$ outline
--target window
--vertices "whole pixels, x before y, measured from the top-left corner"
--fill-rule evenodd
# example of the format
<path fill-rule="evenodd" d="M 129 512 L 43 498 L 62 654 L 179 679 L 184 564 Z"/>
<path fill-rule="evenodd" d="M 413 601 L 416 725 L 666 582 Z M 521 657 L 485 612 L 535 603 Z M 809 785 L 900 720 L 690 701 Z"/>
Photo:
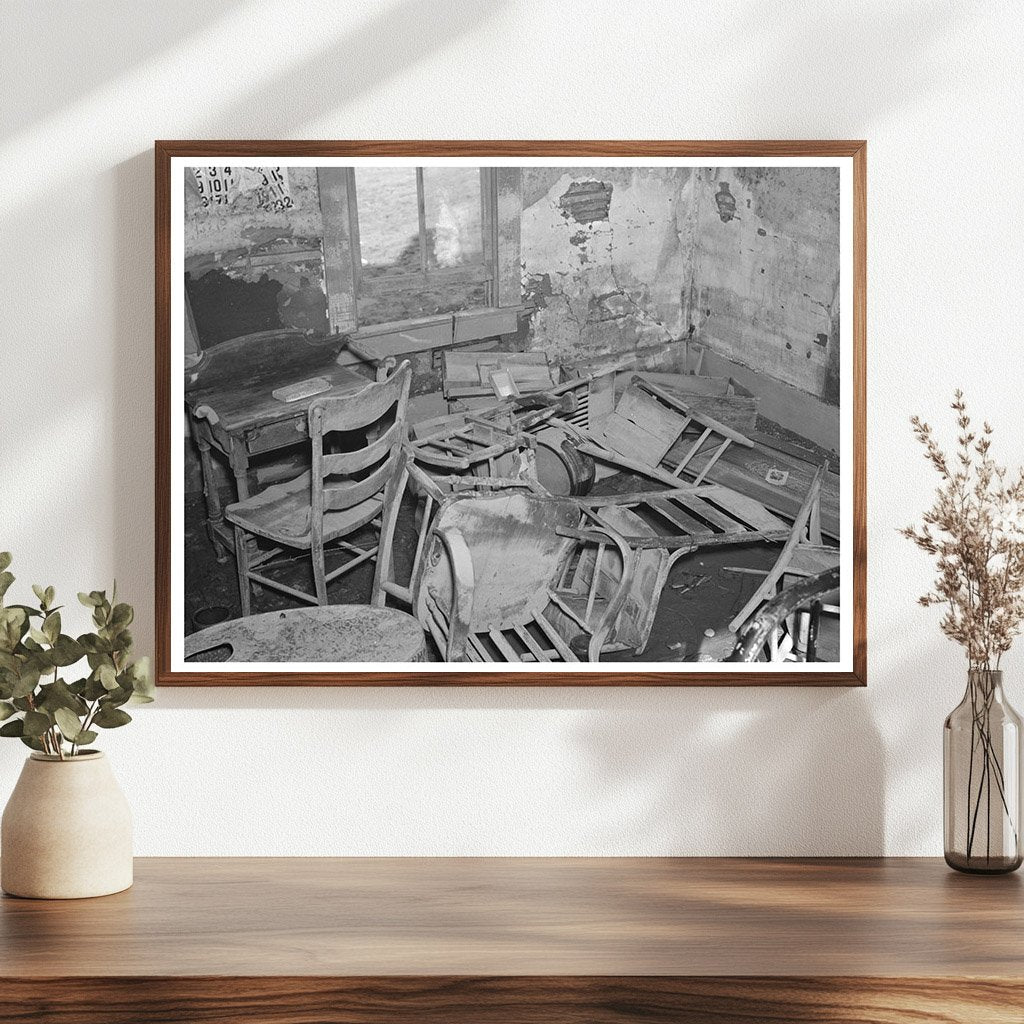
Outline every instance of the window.
<path fill-rule="evenodd" d="M 353 169 L 347 190 L 355 320 L 357 327 L 407 320 L 496 305 L 495 247 L 492 240 L 495 203 L 495 177 L 492 169 L 467 167 L 361 167 Z"/>

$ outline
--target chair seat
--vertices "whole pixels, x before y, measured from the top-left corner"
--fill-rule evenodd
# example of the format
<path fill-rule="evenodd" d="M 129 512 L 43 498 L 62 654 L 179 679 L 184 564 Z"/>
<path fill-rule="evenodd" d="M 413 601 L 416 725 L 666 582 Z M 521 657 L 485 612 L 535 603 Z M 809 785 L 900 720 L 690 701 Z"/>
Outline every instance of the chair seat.
<path fill-rule="evenodd" d="M 225 515 L 228 520 L 248 532 L 290 547 L 310 549 L 311 493 L 310 473 L 308 471 L 289 481 L 272 486 L 245 500 L 226 506 Z M 351 533 L 375 519 L 381 513 L 382 497 L 377 495 L 346 509 L 324 512 L 323 533 L 325 543 Z"/>

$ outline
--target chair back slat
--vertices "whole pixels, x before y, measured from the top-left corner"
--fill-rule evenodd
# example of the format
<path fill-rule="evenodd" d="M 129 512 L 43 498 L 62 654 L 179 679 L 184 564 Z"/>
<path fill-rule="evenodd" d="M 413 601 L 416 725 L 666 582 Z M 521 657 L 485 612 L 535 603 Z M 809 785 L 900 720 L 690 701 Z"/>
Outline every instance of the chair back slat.
<path fill-rule="evenodd" d="M 327 482 L 323 483 L 323 512 L 343 510 L 357 505 L 381 491 L 395 473 L 399 463 L 405 458 L 401 448 L 396 448 L 386 460 L 364 479 L 346 481 L 334 484 Z"/>
<path fill-rule="evenodd" d="M 309 432 L 311 437 L 337 431 L 342 432 L 355 431 L 369 427 L 382 418 L 392 407 L 397 405 L 396 418 L 405 419 L 405 411 L 411 379 L 411 364 L 407 360 L 384 382 L 372 382 L 354 395 L 321 399 L 312 403 L 309 409 Z"/>
<path fill-rule="evenodd" d="M 406 425 L 404 421 L 396 421 L 379 437 L 366 446 L 353 452 L 323 454 L 321 460 L 321 469 L 323 478 L 342 475 L 351 475 L 377 463 L 387 456 L 389 450 L 406 439 Z"/>

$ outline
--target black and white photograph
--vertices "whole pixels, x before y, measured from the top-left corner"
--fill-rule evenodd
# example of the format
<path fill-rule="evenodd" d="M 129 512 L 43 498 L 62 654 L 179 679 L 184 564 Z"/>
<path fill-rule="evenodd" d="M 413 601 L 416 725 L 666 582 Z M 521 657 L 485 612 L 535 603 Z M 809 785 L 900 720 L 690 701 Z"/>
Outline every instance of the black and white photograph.
<path fill-rule="evenodd" d="M 840 673 L 853 668 L 854 606 L 852 160 L 847 157 L 562 157 L 291 157 L 220 160 L 170 160 L 170 664 L 173 672 L 379 671 L 664 673 L 679 682 L 718 673 Z"/>

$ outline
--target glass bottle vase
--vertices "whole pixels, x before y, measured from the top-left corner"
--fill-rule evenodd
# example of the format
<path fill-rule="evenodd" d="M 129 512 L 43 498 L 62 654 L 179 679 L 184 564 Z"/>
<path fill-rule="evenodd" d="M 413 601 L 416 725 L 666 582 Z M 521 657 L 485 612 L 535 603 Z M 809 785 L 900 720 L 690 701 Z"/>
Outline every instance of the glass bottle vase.
<path fill-rule="evenodd" d="M 1021 834 L 1021 719 L 1004 697 L 1001 671 L 974 669 L 968 672 L 968 685 L 963 699 L 944 722 L 944 848 L 946 861 L 953 869 L 974 873 L 1003 873 L 1016 870 L 1022 863 Z"/>

